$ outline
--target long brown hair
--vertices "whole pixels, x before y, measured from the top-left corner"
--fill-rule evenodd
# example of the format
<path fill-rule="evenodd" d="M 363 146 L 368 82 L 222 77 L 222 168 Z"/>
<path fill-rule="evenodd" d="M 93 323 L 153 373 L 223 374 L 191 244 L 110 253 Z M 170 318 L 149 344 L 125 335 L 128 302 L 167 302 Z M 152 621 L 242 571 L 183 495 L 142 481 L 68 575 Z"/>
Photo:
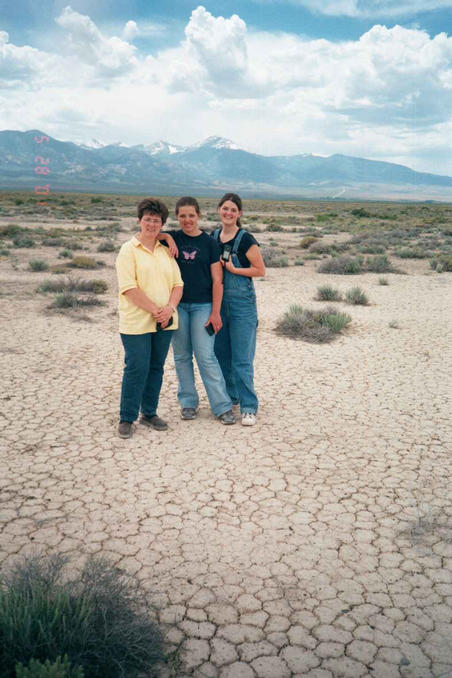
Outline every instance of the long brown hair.
<path fill-rule="evenodd" d="M 232 193 L 226 193 L 221 199 L 218 204 L 217 208 L 219 209 L 226 201 L 230 201 L 234 203 L 237 207 L 239 211 L 242 211 L 242 201 L 239 195 L 231 192 Z M 236 223 L 239 228 L 241 228 L 240 218 L 238 218 Z"/>

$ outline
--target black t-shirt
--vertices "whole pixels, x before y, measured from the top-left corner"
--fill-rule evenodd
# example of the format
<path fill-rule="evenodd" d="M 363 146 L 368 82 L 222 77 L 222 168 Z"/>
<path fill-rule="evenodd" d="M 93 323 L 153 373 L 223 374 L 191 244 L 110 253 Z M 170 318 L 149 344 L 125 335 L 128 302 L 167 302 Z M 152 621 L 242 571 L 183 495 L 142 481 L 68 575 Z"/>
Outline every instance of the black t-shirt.
<path fill-rule="evenodd" d="M 242 268 L 247 268 L 251 266 L 250 262 L 246 256 L 246 253 L 252 245 L 259 245 L 258 241 L 254 237 L 253 235 L 246 231 L 245 231 L 240 242 L 237 253 L 238 258 Z M 235 241 L 240 231 L 238 231 L 236 235 L 230 240 L 223 244 L 219 238 L 218 243 L 222 255 L 226 244 L 232 250 Z"/>
<path fill-rule="evenodd" d="M 177 262 L 180 268 L 184 284 L 183 295 L 181 301 L 188 303 L 212 303 L 212 287 L 211 264 L 220 261 L 220 254 L 218 245 L 207 233 L 203 232 L 197 236 L 188 236 L 181 230 L 171 230 L 167 231 L 174 239 L 179 251 Z"/>

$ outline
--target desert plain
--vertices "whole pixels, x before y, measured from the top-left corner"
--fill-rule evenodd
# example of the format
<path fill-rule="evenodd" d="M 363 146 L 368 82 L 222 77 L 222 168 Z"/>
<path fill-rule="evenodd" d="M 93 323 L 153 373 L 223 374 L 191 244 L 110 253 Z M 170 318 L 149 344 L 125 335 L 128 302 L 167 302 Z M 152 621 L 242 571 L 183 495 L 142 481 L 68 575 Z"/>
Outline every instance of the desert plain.
<path fill-rule="evenodd" d="M 250 228 L 274 264 L 255 284 L 260 315 L 254 380 L 261 403 L 256 427 L 222 426 L 211 414 L 201 382 L 199 416 L 194 422 L 180 420 L 173 357 L 168 357 L 158 414 L 169 422 L 169 431 L 157 432 L 137 424 L 130 441 L 116 436 L 123 353 L 119 337 L 114 262 L 118 246 L 134 233 L 136 196 L 53 194 L 47 206 L 36 206 L 36 195 L 24 192 L 0 195 L 0 291 L 2 380 L 0 422 L 0 567 L 3 571 L 23 555 L 62 553 L 81 563 L 89 554 L 101 554 L 142 581 L 150 593 L 175 661 L 161 670 L 161 677 L 232 678 L 359 678 L 436 678 L 452 676 L 452 549 L 451 430 L 452 274 L 447 261 L 452 257 L 452 205 L 245 200 L 244 225 Z M 275 332 L 276 324 L 293 303 L 316 310 L 327 303 L 317 299 L 319 286 L 331 285 L 343 294 L 358 285 L 368 298 L 368 305 L 327 302 L 351 316 L 351 322 L 332 342 L 314 343 Z M 318 272 L 319 265 L 336 256 L 381 257 L 375 271 L 360 271 L 352 275 Z M 45 281 L 104 280 L 103 294 L 58 300 Z M 202 200 L 204 227 L 215 225 L 215 200 Z"/>

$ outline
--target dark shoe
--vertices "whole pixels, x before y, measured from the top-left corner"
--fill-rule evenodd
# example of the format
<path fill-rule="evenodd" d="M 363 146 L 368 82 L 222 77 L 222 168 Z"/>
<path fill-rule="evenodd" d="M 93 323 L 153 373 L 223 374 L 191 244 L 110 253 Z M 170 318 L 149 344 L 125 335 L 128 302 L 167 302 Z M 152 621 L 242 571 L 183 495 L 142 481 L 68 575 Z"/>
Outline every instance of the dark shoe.
<path fill-rule="evenodd" d="M 181 409 L 181 418 L 184 420 L 192 420 L 196 418 L 197 414 L 197 408 L 186 407 Z"/>
<path fill-rule="evenodd" d="M 162 419 L 156 415 L 149 416 L 147 415 L 142 415 L 140 419 L 140 423 L 159 431 L 163 431 L 168 429 L 167 422 Z"/>
<path fill-rule="evenodd" d="M 225 425 L 229 425 L 234 424 L 236 423 L 236 419 L 231 409 L 218 416 L 220 417 L 217 418 Z"/>
<path fill-rule="evenodd" d="M 119 423 L 118 430 L 118 436 L 121 438 L 126 439 L 131 437 L 132 435 L 132 422 L 123 421 Z"/>

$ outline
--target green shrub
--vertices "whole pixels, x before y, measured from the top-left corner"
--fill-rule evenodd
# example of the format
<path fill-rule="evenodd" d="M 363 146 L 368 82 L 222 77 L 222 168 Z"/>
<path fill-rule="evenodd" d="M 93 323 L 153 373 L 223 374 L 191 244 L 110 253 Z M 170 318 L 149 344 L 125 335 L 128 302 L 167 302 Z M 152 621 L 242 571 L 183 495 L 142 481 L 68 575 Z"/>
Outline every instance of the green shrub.
<path fill-rule="evenodd" d="M 342 299 L 342 295 L 340 291 L 334 288 L 330 285 L 325 285 L 317 287 L 317 292 L 316 299 L 322 301 L 339 301 Z"/>
<path fill-rule="evenodd" d="M 67 241 L 66 246 L 67 244 L 68 249 L 73 250 L 79 250 L 83 249 L 83 247 L 81 243 L 79 241 L 75 240 L 69 240 L 71 241 Z"/>
<path fill-rule="evenodd" d="M 43 663 L 35 659 L 31 659 L 26 668 L 21 662 L 15 666 L 16 671 L 15 678 L 84 678 L 84 673 L 82 667 L 72 667 L 66 654 L 63 659 L 57 657 L 56 661 L 51 663 L 48 659 Z"/>
<path fill-rule="evenodd" d="M 301 339 L 313 343 L 324 343 L 332 340 L 336 334 L 340 332 L 345 326 L 351 322 L 351 317 L 347 314 L 338 312 L 332 306 L 320 311 L 304 309 L 299 305 L 296 304 L 291 306 L 278 323 L 275 329 L 277 333 L 297 339 Z"/>
<path fill-rule="evenodd" d="M 329 212 L 329 213 L 322 214 L 318 214 L 315 218 L 317 222 L 324 222 L 329 220 L 330 219 L 338 216 L 337 213 L 333 212 Z"/>
<path fill-rule="evenodd" d="M 46 261 L 37 259 L 35 260 L 30 260 L 29 263 L 29 267 L 31 271 L 36 272 L 45 271 L 49 269 L 49 265 Z"/>
<path fill-rule="evenodd" d="M 408 258 L 417 259 L 421 259 L 428 258 L 432 254 L 426 250 L 419 247 L 414 247 L 412 248 L 404 248 L 397 250 L 395 254 L 400 258 L 410 259 Z"/>
<path fill-rule="evenodd" d="M 35 291 L 43 293 L 51 292 L 55 293 L 80 291 L 85 292 L 91 292 L 95 294 L 100 294 L 105 292 L 108 288 L 107 282 L 101 279 L 84 280 L 72 278 L 69 275 L 66 280 L 45 280 Z"/>
<path fill-rule="evenodd" d="M 0 256 L 4 256 L 5 257 L 9 256 L 10 252 L 10 250 L 6 249 L 0 249 Z"/>
<path fill-rule="evenodd" d="M 92 258 L 85 255 L 79 255 L 74 257 L 70 263 L 70 266 L 83 269 L 94 269 L 98 268 L 98 263 Z"/>
<path fill-rule="evenodd" d="M 308 249 L 312 244 L 317 242 L 318 238 L 314 236 L 308 235 L 301 239 L 300 243 L 299 244 L 302 249 Z"/>
<path fill-rule="evenodd" d="M 62 249 L 64 250 L 60 251 L 58 256 L 61 258 L 73 258 L 73 254 L 71 250 L 67 249 Z"/>
<path fill-rule="evenodd" d="M 351 214 L 354 216 L 361 218 L 369 218 L 373 216 L 373 215 L 363 208 L 359 207 L 361 208 L 356 208 L 351 210 Z"/>
<path fill-rule="evenodd" d="M 353 287 L 346 292 L 345 297 L 346 302 L 350 304 L 357 305 L 368 305 L 369 301 L 366 295 L 363 290 L 359 287 Z"/>
<path fill-rule="evenodd" d="M 110 240 L 105 240 L 98 245 L 97 250 L 99 252 L 113 252 L 116 250 L 116 246 L 114 242 Z"/>
<path fill-rule="evenodd" d="M 430 267 L 440 273 L 443 272 L 448 272 L 452 271 L 452 255 L 440 255 L 430 261 Z"/>
<path fill-rule="evenodd" d="M 288 255 L 282 254 L 277 250 L 271 247 L 263 248 L 262 253 L 263 259 L 266 267 L 287 267 L 289 264 Z"/>
<path fill-rule="evenodd" d="M 0 591 L 0 678 L 10 678 L 19 662 L 25 665 L 32 660 L 56 662 L 58 657 L 65 656 L 74 667 L 81 667 L 86 678 L 113 678 L 150 673 L 163 658 L 162 636 L 152 617 L 149 600 L 140 582 L 115 567 L 105 559 L 89 557 L 80 574 L 67 575 L 65 571 L 66 559 L 55 554 L 49 558 L 28 557 L 4 577 Z"/>
<path fill-rule="evenodd" d="M 328 259 L 320 264 L 317 269 L 319 273 L 345 274 L 346 275 L 362 273 L 363 265 L 362 258 L 360 257 L 339 256 Z"/>
<path fill-rule="evenodd" d="M 62 247 L 65 245 L 65 241 L 63 238 L 53 237 L 47 237 L 42 240 L 42 244 L 43 246 L 56 247 Z"/>
<path fill-rule="evenodd" d="M 334 249 L 333 245 L 322 242 L 315 242 L 309 247 L 309 251 L 310 253 L 319 254 L 327 254 L 331 253 Z"/>
<path fill-rule="evenodd" d="M 367 257 L 365 261 L 365 267 L 366 271 L 371 272 L 379 273 L 395 271 L 387 256 L 388 255 L 377 255 L 375 256 Z"/>
<path fill-rule="evenodd" d="M 0 227 L 0 238 L 12 238 L 18 234 L 23 232 L 26 229 L 16 224 L 8 224 Z"/>
<path fill-rule="evenodd" d="M 32 248 L 35 246 L 35 242 L 33 238 L 27 235 L 18 235 L 13 238 L 13 243 L 15 247 L 20 248 Z"/>
<path fill-rule="evenodd" d="M 294 265 L 297 266 L 303 266 L 305 265 L 305 261 L 304 260 L 300 258 L 296 258 L 294 261 Z"/>
<path fill-rule="evenodd" d="M 54 301 L 49 306 L 49 308 L 58 309 L 66 309 L 71 308 L 75 309 L 86 306 L 95 306 L 104 305 L 104 302 L 100 300 L 95 296 L 80 297 L 70 292 L 65 291 L 56 295 Z"/>
<path fill-rule="evenodd" d="M 378 280 L 379 285 L 384 286 L 390 285 L 389 284 L 389 282 L 387 278 L 383 277 L 379 277 Z"/>
<path fill-rule="evenodd" d="M 382 254 L 385 252 L 386 248 L 382 245 L 374 244 L 370 243 L 368 244 L 363 246 L 359 248 L 359 252 L 367 254 Z"/>
<path fill-rule="evenodd" d="M 282 226 L 275 222 L 270 222 L 267 226 L 265 230 L 269 232 L 280 232 L 284 230 Z"/>

